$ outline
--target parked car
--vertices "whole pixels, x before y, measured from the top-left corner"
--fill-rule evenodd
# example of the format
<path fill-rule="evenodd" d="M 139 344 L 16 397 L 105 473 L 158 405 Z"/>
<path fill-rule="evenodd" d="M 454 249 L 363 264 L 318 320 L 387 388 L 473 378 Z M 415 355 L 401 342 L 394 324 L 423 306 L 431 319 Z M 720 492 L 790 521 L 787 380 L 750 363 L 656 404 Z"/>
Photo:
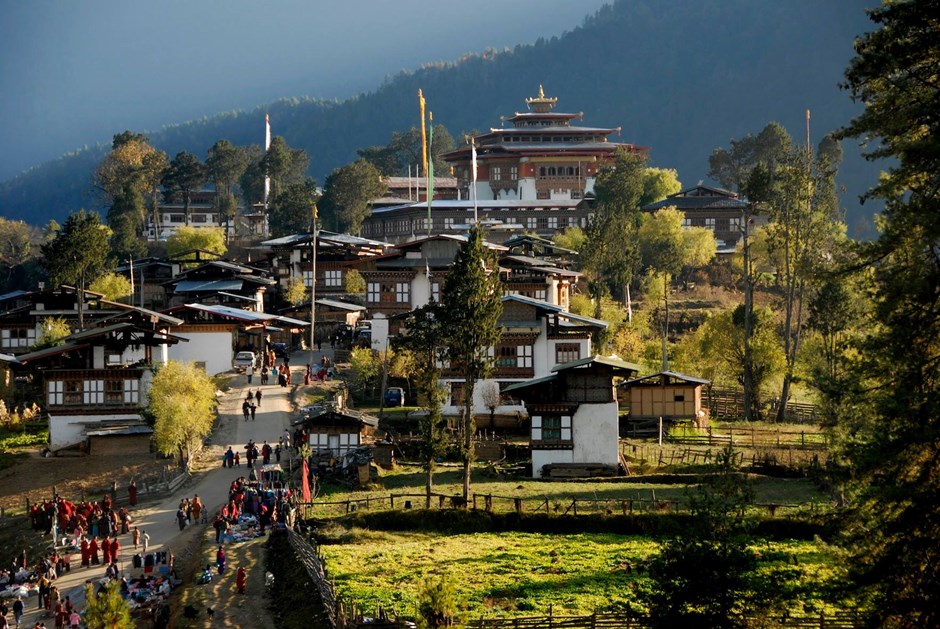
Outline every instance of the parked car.
<path fill-rule="evenodd" d="M 233 360 L 232 366 L 235 371 L 245 371 L 250 364 L 253 368 L 257 366 L 255 353 L 252 351 L 241 351 L 236 354 Z"/>
<path fill-rule="evenodd" d="M 284 358 L 289 356 L 290 352 L 289 346 L 285 343 L 272 343 L 271 348 L 277 357 Z"/>
<path fill-rule="evenodd" d="M 385 406 L 405 406 L 405 397 L 404 390 L 400 387 L 387 387 L 385 395 Z"/>

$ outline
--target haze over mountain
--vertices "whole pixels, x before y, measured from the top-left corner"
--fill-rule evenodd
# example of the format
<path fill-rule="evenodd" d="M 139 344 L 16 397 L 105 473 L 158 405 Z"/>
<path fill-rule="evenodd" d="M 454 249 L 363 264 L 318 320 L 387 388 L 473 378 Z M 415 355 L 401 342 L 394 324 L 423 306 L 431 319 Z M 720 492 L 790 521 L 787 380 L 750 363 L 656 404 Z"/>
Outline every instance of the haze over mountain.
<path fill-rule="evenodd" d="M 622 141 L 651 147 L 652 165 L 675 168 L 686 185 L 706 177 L 710 152 L 733 138 L 759 131 L 772 119 L 784 124 L 800 142 L 805 136 L 805 109 L 812 109 L 812 143 L 849 120 L 857 109 L 837 86 L 853 53 L 853 37 L 871 28 L 863 9 L 870 3 L 858 0 L 833 3 L 804 0 L 783 3 L 740 0 L 707 3 L 678 0 L 634 0 L 607 7 L 560 37 L 541 39 L 506 52 L 469 56 L 451 64 L 438 63 L 400 74 L 371 92 L 340 102 L 306 99 L 283 100 L 246 112 L 229 113 L 168 128 L 151 136 L 155 145 L 173 155 L 184 148 L 201 156 L 221 137 L 238 144 L 261 143 L 264 111 L 270 111 L 275 134 L 283 135 L 291 146 L 305 148 L 312 158 L 310 171 L 321 183 L 330 169 L 354 159 L 356 148 L 388 142 L 391 132 L 417 125 L 416 90 L 423 88 L 436 121 L 445 124 L 455 136 L 462 131 L 499 126 L 499 117 L 524 108 L 523 98 L 533 95 L 541 82 L 549 95 L 559 97 L 559 111 L 584 112 L 584 125 L 622 127 Z M 95 208 L 95 199 L 88 194 L 90 173 L 108 147 L 102 146 L 56 160 L 0 186 L 0 213 L 39 224 L 81 206 Z M 857 197 L 873 180 L 874 169 L 860 160 L 857 149 L 847 145 L 841 180 L 848 190 L 843 201 L 852 219 L 872 210 L 858 208 Z M 171 89 L 171 74 L 160 87 Z M 110 133 L 122 131 L 128 125 L 117 125 Z M 348 36 L 358 42 L 355 29 Z M 491 21 L 501 22 L 497 11 Z"/>
<path fill-rule="evenodd" d="M 28 168 L 86 144 L 109 143 L 113 134 L 128 129 L 142 131 L 235 109 L 252 108 L 283 97 L 306 96 L 339 100 L 376 87 L 385 77 L 436 59 L 453 59 L 467 52 L 527 42 L 572 28 L 606 0 L 512 0 L 477 0 L 471 3 L 433 2 L 426 0 L 364 0 L 340 2 L 221 0 L 138 2 L 119 0 L 84 0 L 80 2 L 37 1 L 0 3 L 0 38 L 4 48 L 0 63 L 0 182 Z"/>

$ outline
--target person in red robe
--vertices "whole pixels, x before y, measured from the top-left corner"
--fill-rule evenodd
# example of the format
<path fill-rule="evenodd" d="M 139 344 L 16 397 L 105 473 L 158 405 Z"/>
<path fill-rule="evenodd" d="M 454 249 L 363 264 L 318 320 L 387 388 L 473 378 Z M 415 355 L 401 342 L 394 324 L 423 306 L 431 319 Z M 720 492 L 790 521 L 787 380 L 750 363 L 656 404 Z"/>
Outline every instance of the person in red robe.
<path fill-rule="evenodd" d="M 111 562 L 111 540 L 106 535 L 101 542 L 102 560 L 105 565 L 109 565 Z M 93 562 L 97 564 L 97 561 Z"/>
<path fill-rule="evenodd" d="M 91 565 L 97 565 L 100 563 L 98 554 L 99 550 L 99 544 L 96 536 L 94 536 L 89 544 L 89 549 L 91 561 Z"/>
<path fill-rule="evenodd" d="M 128 488 L 128 492 L 129 502 L 130 506 L 136 506 L 137 502 L 137 489 L 136 482 L 132 480 Z"/>
<path fill-rule="evenodd" d="M 90 564 L 90 546 L 86 537 L 82 537 L 80 545 L 81 559 L 81 565 L 84 567 L 88 567 Z"/>
<path fill-rule="evenodd" d="M 118 554 L 121 546 L 119 541 L 116 535 L 111 541 L 111 562 L 116 563 L 119 561 Z"/>
<path fill-rule="evenodd" d="M 246 594 L 247 577 L 247 573 L 244 567 L 239 567 L 236 574 L 236 585 L 237 593 L 242 594 Z"/>

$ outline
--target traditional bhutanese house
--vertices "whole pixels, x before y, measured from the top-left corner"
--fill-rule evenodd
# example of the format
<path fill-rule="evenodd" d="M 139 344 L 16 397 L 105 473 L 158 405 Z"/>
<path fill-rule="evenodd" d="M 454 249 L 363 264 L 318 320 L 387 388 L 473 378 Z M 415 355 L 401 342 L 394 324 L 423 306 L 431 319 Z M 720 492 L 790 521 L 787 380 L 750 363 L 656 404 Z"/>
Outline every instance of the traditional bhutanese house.
<path fill-rule="evenodd" d="M 510 255 L 521 255 L 540 259 L 554 266 L 565 268 L 570 268 L 574 263 L 578 255 L 577 251 L 559 246 L 549 239 L 528 233 L 514 235 L 503 242 Z"/>
<path fill-rule="evenodd" d="M 335 299 L 346 294 L 346 278 L 350 270 L 355 269 L 364 261 L 386 253 L 393 247 L 390 243 L 318 229 L 316 247 L 316 289 L 318 297 L 331 297 Z M 271 251 L 271 264 L 272 274 L 281 291 L 286 291 L 291 280 L 301 280 L 309 290 L 313 273 L 313 236 L 307 232 L 264 241 L 259 246 Z"/>
<path fill-rule="evenodd" d="M 504 254 L 499 261 L 501 277 L 504 285 L 504 295 L 518 295 L 548 302 L 566 309 L 569 307 L 569 298 L 572 286 L 583 277 L 581 273 L 554 265 L 542 259 L 516 254 Z"/>
<path fill-rule="evenodd" d="M 478 426 L 487 427 L 491 414 L 496 428 L 517 428 L 526 410 L 518 399 L 506 393 L 506 388 L 511 384 L 549 375 L 556 366 L 578 360 L 589 355 L 593 334 L 607 327 L 606 322 L 570 312 L 558 305 L 519 295 L 502 296 L 503 311 L 500 317 L 501 338 L 492 351 L 495 359 L 495 368 L 489 379 L 479 382 L 474 390 L 473 408 L 478 417 Z M 450 394 L 442 409 L 445 415 L 457 415 L 463 407 L 465 384 L 458 371 L 446 366 L 442 371 L 442 380 Z M 499 404 L 492 410 L 489 395 Z"/>
<path fill-rule="evenodd" d="M 264 297 L 267 290 L 275 285 L 275 281 L 267 277 L 257 269 L 247 266 L 219 260 L 207 262 L 196 267 L 182 272 L 163 285 L 167 293 L 167 303 L 172 307 L 195 302 L 251 309 L 260 312 L 264 312 Z"/>
<path fill-rule="evenodd" d="M 531 421 L 530 444 L 533 477 L 572 477 L 577 476 L 616 475 L 620 466 L 618 404 L 614 380 L 620 378 L 629 378 L 638 374 L 639 366 L 613 358 L 594 356 L 556 366 L 550 375 L 509 386 L 504 391 L 523 398 Z"/>
<path fill-rule="evenodd" d="M 740 198 L 738 194 L 724 189 L 707 186 L 700 183 L 696 186 L 676 193 L 663 200 L 646 205 L 642 209 L 648 212 L 654 212 L 665 207 L 673 207 L 684 214 L 684 227 L 704 227 L 713 231 L 715 237 L 719 244 L 719 253 L 732 253 L 738 241 L 742 238 L 744 212 L 751 206 L 748 202 Z M 756 225 L 766 224 L 766 217 L 756 216 L 751 219 Z"/>
<path fill-rule="evenodd" d="M 183 322 L 178 319 L 162 315 L 156 318 L 139 317 L 137 322 L 126 321 L 85 330 L 65 338 L 63 344 L 31 352 L 18 357 L 19 362 L 40 374 L 45 398 L 44 411 L 48 415 L 51 451 L 79 446 L 88 451 L 91 438 L 120 437 L 125 450 L 148 452 L 151 431 L 142 416 L 153 377 L 152 366 L 167 362 L 167 347 L 186 340 L 170 334 L 168 330 Z M 104 450 L 91 450 L 94 455 Z"/>
<path fill-rule="evenodd" d="M 702 404 L 702 387 L 711 381 L 671 371 L 664 371 L 658 373 L 620 383 L 620 389 L 628 393 L 629 405 L 628 422 L 639 422 L 662 419 L 666 421 L 689 420 L 698 420 L 705 416 Z"/>
<path fill-rule="evenodd" d="M 207 373 L 215 374 L 230 370 L 235 352 L 243 350 L 251 350 L 257 353 L 265 349 L 268 343 L 282 342 L 292 346 L 302 337 L 310 322 L 279 315 L 218 305 L 193 303 L 169 310 L 175 315 L 183 319 L 183 323 L 174 333 L 190 342 L 186 346 L 176 346 L 170 349 L 170 358 L 179 361 L 194 361 L 205 368 Z"/>
<path fill-rule="evenodd" d="M 347 453 L 360 447 L 366 440 L 371 438 L 378 426 L 377 417 L 346 408 L 327 406 L 321 410 L 304 418 L 301 423 L 308 435 L 308 442 L 314 456 L 323 461 L 332 458 L 340 462 Z"/>
<path fill-rule="evenodd" d="M 461 245 L 466 242 L 467 237 L 463 235 L 443 234 L 400 244 L 388 254 L 376 257 L 363 264 L 360 271 L 366 283 L 366 306 L 370 314 L 380 313 L 390 318 L 440 300 L 441 287 Z M 506 249 L 500 245 L 485 243 L 491 251 L 501 252 Z M 398 328 L 392 328 L 391 333 L 396 333 Z"/>
<path fill-rule="evenodd" d="M 79 329 L 78 289 L 67 286 L 62 286 L 57 289 L 23 293 L 14 298 L 4 299 L 0 295 L 0 351 L 16 355 L 30 352 L 42 336 L 43 326 L 47 318 L 62 319 L 73 331 Z M 82 315 L 85 329 L 120 321 L 141 321 L 155 322 L 161 318 L 161 314 L 154 311 L 104 299 L 102 294 L 84 290 L 82 305 Z"/>
<path fill-rule="evenodd" d="M 132 302 L 142 307 L 153 309 L 160 309 L 166 306 L 166 295 L 163 284 L 172 279 L 179 270 L 179 265 L 163 259 L 150 257 L 132 261 L 118 266 L 114 269 L 114 273 L 122 275 L 130 281 L 133 289 Z"/>
<path fill-rule="evenodd" d="M 338 324 L 344 323 L 354 327 L 364 316 L 367 309 L 362 305 L 334 299 L 316 299 L 316 323 L 317 329 L 315 333 L 317 337 L 321 337 L 320 330 L 334 330 Z M 298 319 L 309 320 L 310 316 L 310 307 L 308 303 L 295 306 L 291 306 L 280 311 L 280 314 Z"/>

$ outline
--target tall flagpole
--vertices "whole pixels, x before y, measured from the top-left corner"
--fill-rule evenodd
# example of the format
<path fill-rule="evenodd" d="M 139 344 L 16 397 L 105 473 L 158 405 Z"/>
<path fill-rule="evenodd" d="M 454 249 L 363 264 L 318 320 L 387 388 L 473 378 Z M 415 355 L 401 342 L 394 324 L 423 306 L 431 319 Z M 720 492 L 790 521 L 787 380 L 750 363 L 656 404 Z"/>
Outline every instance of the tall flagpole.
<path fill-rule="evenodd" d="M 426 165 L 428 177 L 427 190 L 427 235 L 430 236 L 432 229 L 432 207 L 434 176 L 433 153 L 429 150 L 431 156 Z M 429 121 L 428 148 L 430 149 L 433 142 L 433 113 L 429 111 L 428 116 Z"/>
<path fill-rule="evenodd" d="M 315 361 L 314 351 L 315 345 L 315 310 L 316 292 L 315 288 L 316 276 L 317 232 L 318 210 L 315 202 L 312 207 L 312 229 L 311 252 L 311 300 L 310 305 L 311 309 L 310 322 L 310 361 L 309 368 L 312 372 Z"/>
<path fill-rule="evenodd" d="M 270 193 L 270 177 L 266 172 L 264 180 L 264 206 L 263 235 L 267 237 L 268 231 L 268 217 Z M 265 156 L 270 148 L 271 140 L 271 127 L 269 114 L 266 113 L 265 118 Z"/>
<path fill-rule="evenodd" d="M 419 105 L 421 121 L 421 133 L 422 155 L 422 163 L 426 175 L 428 166 L 427 143 L 425 120 L 425 110 L 426 102 L 421 89 L 419 89 L 418 92 Z"/>
<path fill-rule="evenodd" d="M 476 194 L 477 179 L 477 157 L 475 145 L 475 138 L 471 138 L 471 160 L 472 182 L 471 192 L 472 196 L 474 215 L 474 225 L 478 224 L 477 193 Z"/>

